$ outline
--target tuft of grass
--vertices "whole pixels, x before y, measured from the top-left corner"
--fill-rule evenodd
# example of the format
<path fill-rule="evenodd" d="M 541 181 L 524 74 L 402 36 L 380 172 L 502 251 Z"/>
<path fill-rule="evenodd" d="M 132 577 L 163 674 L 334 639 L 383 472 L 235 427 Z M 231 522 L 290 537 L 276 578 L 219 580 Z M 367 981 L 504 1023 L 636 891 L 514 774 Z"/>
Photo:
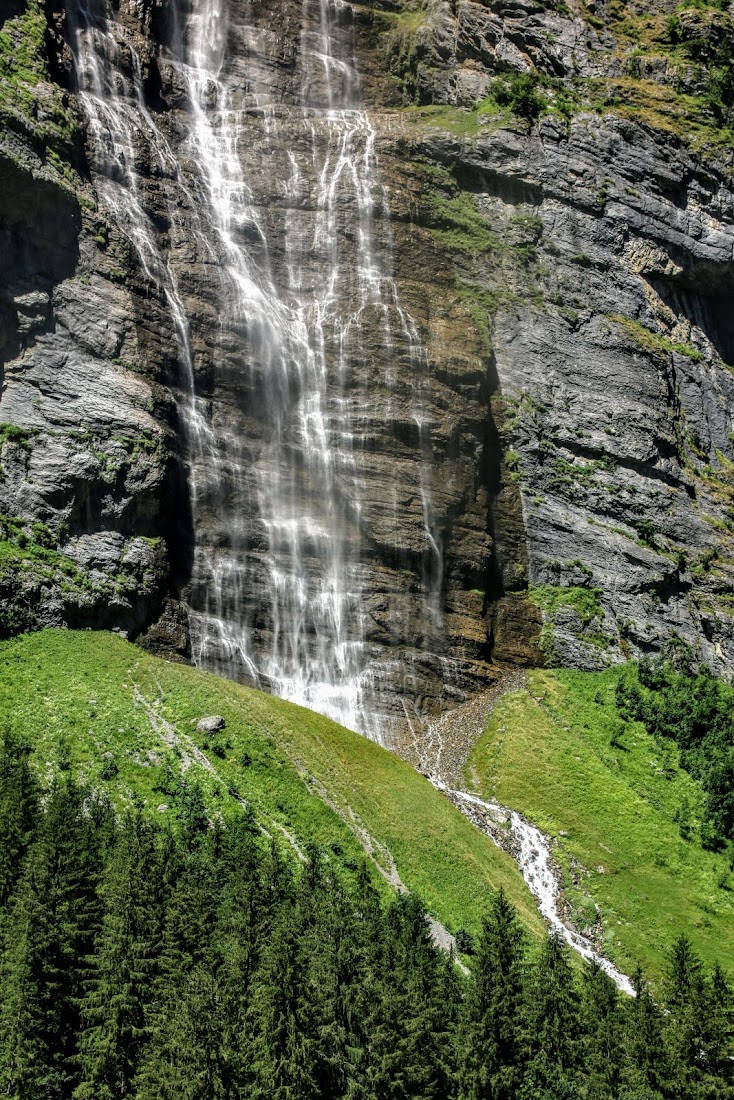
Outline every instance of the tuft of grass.
<path fill-rule="evenodd" d="M 31 439 L 37 434 L 36 430 L 26 429 L 10 423 L 0 423 L 0 450 L 5 443 L 9 443 L 17 445 L 26 450 L 31 450 Z"/>
<path fill-rule="evenodd" d="M 378 860 L 387 868 L 392 858 L 404 885 L 421 896 L 431 913 L 448 927 L 477 930 L 491 894 L 501 886 L 518 908 L 527 927 L 537 933 L 543 927 L 531 897 L 513 861 L 470 824 L 428 781 L 389 751 L 319 715 L 276 698 L 186 666 L 167 663 L 108 633 L 47 630 L 0 644 L 0 720 L 35 745 L 35 763 L 46 781 L 57 766 L 62 747 L 75 774 L 109 790 L 118 805 L 141 798 L 153 814 L 167 804 L 170 769 L 201 781 L 210 815 L 237 809 L 237 795 L 250 803 L 264 829 L 281 838 L 287 833 L 302 847 L 312 840 L 348 864 L 361 857 L 360 835 L 369 836 Z M 211 714 L 223 715 L 227 726 L 217 737 L 197 731 L 197 720 Z"/>
<path fill-rule="evenodd" d="M 471 108 L 443 104 L 415 105 L 406 106 L 399 109 L 400 116 L 413 126 L 428 129 L 437 129 L 449 132 L 458 137 L 474 138 L 480 133 L 487 133 L 513 124 L 513 114 L 510 106 L 501 104 L 491 95 L 478 102 Z"/>
<path fill-rule="evenodd" d="M 454 251 L 471 255 L 496 250 L 499 242 L 495 234 L 490 231 L 486 220 L 477 208 L 471 196 L 467 193 L 457 189 L 451 194 L 446 194 L 436 190 L 427 190 L 425 197 L 425 219 L 433 236 L 446 247 Z"/>
<path fill-rule="evenodd" d="M 551 470 L 549 485 L 556 492 L 574 497 L 578 496 L 579 490 L 585 491 L 589 490 L 597 485 L 597 476 L 602 470 L 608 473 L 614 469 L 615 462 L 611 456 L 605 456 L 600 459 L 586 461 L 579 458 L 571 462 L 559 456 L 554 461 Z"/>
<path fill-rule="evenodd" d="M 674 746 L 659 744 L 638 722 L 622 723 L 615 702 L 615 687 L 622 670 L 616 668 L 593 674 L 566 670 L 530 671 L 527 690 L 504 696 L 468 760 L 467 777 L 484 796 L 494 798 L 520 812 L 555 839 L 555 853 L 564 873 L 567 897 L 580 916 L 599 905 L 607 952 L 627 972 L 640 960 L 652 977 L 660 977 L 670 943 L 685 932 L 708 963 L 734 958 L 734 894 L 721 886 L 729 865 L 723 855 L 704 850 L 695 840 L 695 824 L 702 810 L 702 788 L 680 767 Z M 683 807 L 691 823 L 693 839 L 683 839 L 679 826 Z"/>
<path fill-rule="evenodd" d="M 25 10 L 13 18 L 5 21 L 3 29 L 0 33 L 0 76 L 10 80 L 15 80 L 30 84 L 45 79 L 47 75 L 44 57 L 45 38 L 47 28 L 42 3 L 38 0 L 28 0 Z"/>
<path fill-rule="evenodd" d="M 478 283 L 456 278 L 455 287 L 457 295 L 464 305 L 472 320 L 484 350 L 489 354 L 492 348 L 492 338 L 491 323 L 502 297 L 499 293 L 490 290 Z"/>
<path fill-rule="evenodd" d="M 619 315 L 610 315 L 609 319 L 613 321 L 624 329 L 629 338 L 639 347 L 651 355 L 656 356 L 663 354 L 678 353 L 698 362 L 704 358 L 701 352 L 689 345 L 671 341 L 630 318 Z"/>
<path fill-rule="evenodd" d="M 2 458 L 2 451 L 5 444 L 7 443 L 15 445 L 26 451 L 31 451 L 32 447 L 31 441 L 33 436 L 37 434 L 34 430 L 29 430 L 10 423 L 0 423 L 0 459 Z M 0 461 L 0 481 L 5 480 L 5 473 L 2 466 L 2 462 Z"/>

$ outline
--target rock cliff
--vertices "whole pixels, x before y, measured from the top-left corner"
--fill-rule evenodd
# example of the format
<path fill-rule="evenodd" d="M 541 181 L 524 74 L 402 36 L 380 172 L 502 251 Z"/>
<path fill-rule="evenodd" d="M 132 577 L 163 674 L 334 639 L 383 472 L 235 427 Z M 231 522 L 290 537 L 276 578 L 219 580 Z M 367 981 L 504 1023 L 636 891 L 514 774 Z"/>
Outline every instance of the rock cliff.
<path fill-rule="evenodd" d="M 661 648 L 674 632 L 724 673 L 734 657 L 732 374 L 734 327 L 728 306 L 734 275 L 734 210 L 727 128 L 728 16 L 614 8 L 514 3 L 347 4 L 195 0 L 70 4 L 15 1 L 1 5 L 0 60 L 1 298 L 0 626 L 5 634 L 45 623 L 118 627 L 160 650 L 289 695 L 384 736 L 488 688 L 504 665 L 558 661 L 588 668 Z"/>

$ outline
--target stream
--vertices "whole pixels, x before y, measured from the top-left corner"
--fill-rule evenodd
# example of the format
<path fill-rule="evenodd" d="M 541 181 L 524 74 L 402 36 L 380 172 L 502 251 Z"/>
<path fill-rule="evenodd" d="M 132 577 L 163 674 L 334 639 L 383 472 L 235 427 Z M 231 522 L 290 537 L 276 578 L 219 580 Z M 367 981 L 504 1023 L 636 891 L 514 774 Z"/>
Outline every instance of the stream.
<path fill-rule="evenodd" d="M 469 793 L 451 788 L 435 777 L 429 777 L 432 784 L 444 793 L 467 817 L 500 847 L 499 843 L 490 829 L 482 825 L 471 812 L 471 806 L 478 807 L 500 824 L 508 821 L 519 850 L 515 858 L 526 882 L 538 905 L 539 911 L 548 924 L 562 935 L 568 944 L 585 959 L 596 962 L 622 992 L 634 997 L 634 990 L 630 979 L 596 951 L 590 940 L 564 923 L 559 910 L 561 888 L 558 876 L 555 870 L 548 839 L 543 832 L 528 822 L 519 814 L 495 802 L 489 802 Z"/>

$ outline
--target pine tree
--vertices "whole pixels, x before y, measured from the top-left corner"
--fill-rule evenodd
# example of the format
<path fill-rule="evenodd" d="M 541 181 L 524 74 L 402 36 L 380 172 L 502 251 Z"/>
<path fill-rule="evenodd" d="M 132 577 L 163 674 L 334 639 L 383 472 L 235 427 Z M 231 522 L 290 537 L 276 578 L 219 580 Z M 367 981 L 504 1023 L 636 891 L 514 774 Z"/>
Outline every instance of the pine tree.
<path fill-rule="evenodd" d="M 39 795 L 38 784 L 30 765 L 31 746 L 21 739 L 15 736 L 6 727 L 0 749 L 0 908 L 5 906 L 22 873 L 23 863 L 33 838 L 39 817 Z"/>
<path fill-rule="evenodd" d="M 88 983 L 82 1004 L 83 1033 L 80 1045 L 80 1084 L 74 1094 L 75 1100 L 119 1100 L 132 1094 L 133 1084 L 147 1039 L 146 1006 L 150 1001 L 163 928 L 167 857 L 171 847 L 162 844 L 158 832 L 138 808 L 124 820 L 106 868 L 101 892 L 104 903 L 104 915 L 96 946 L 93 974 Z"/>
<path fill-rule="evenodd" d="M 461 1095 L 468 1100 L 508 1100 L 516 1094 L 524 1050 L 523 1010 L 526 940 L 515 911 L 501 889 L 494 899 L 490 913 L 483 923 L 461 1022 L 461 1039 L 463 1050 L 461 1074 Z"/>
<path fill-rule="evenodd" d="M 670 1066 L 668 1053 L 665 1042 L 662 1013 L 653 999 L 639 965 L 631 978 L 635 996 L 626 1007 L 626 1026 L 624 1032 L 624 1058 L 620 1096 L 627 1100 L 658 1100 L 673 1094 L 669 1092 L 670 1076 Z"/>
<path fill-rule="evenodd" d="M 89 818 L 84 811 L 82 793 L 73 783 L 58 782 L 51 791 L 45 813 L 41 817 L 36 840 L 27 856 L 24 873 L 16 895 L 3 966 L 4 1007 L 0 1018 L 0 1079 L 4 1093 L 29 1100 L 68 1097 L 75 1081 L 77 1044 L 80 1027 L 78 1006 L 85 974 L 85 960 L 91 950 L 100 915 L 96 891 L 100 856 Z"/>
<path fill-rule="evenodd" d="M 583 1058 L 586 1081 L 584 1096 L 590 1100 L 616 1100 L 621 1091 L 623 1052 L 623 1016 L 619 993 L 614 983 L 595 960 L 585 967 L 582 996 L 583 1040 L 584 1054 Z"/>
<path fill-rule="evenodd" d="M 559 932 L 553 930 L 547 938 L 528 988 L 528 1022 L 529 1056 L 526 1073 L 520 1095 L 532 1099 L 564 1100 L 576 1096 L 580 1053 L 580 1025 L 579 1000 L 565 942 Z"/>
<path fill-rule="evenodd" d="M 147 1041 L 135 1083 L 135 1095 L 142 1100 L 196 1100 L 207 1097 L 216 1100 L 225 1095 L 225 1073 L 222 1061 L 222 1007 L 219 993 L 221 961 L 215 934 L 221 887 L 221 859 L 219 830 L 214 831 L 193 845 L 189 836 L 182 839 L 175 884 L 167 900 L 162 947 L 151 992 L 151 1001 L 145 1013 Z"/>

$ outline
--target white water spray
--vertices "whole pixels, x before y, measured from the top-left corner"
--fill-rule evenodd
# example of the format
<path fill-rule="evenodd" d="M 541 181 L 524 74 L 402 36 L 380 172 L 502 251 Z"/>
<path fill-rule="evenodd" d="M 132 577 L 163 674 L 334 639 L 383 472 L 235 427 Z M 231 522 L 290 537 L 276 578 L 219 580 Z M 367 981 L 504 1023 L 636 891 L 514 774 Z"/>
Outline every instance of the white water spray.
<path fill-rule="evenodd" d="M 423 356 L 415 328 L 401 309 L 392 270 L 385 270 L 385 237 L 389 232 L 385 193 L 378 179 L 374 129 L 359 105 L 359 77 L 351 58 L 334 57 L 332 34 L 341 7 L 327 0 L 303 5 L 299 68 L 300 104 L 285 114 L 259 92 L 243 99 L 227 80 L 227 23 L 221 0 L 196 0 L 179 44 L 179 66 L 191 105 L 189 151 L 200 173 L 222 272 L 222 325 L 244 333 L 243 356 L 266 413 L 262 444 L 254 458 L 254 488 L 259 535 L 245 529 L 238 540 L 230 500 L 219 494 L 220 527 L 227 537 L 197 547 L 194 588 L 204 595 L 191 614 L 197 663 L 214 665 L 236 677 L 238 662 L 257 684 L 374 735 L 380 732 L 370 718 L 375 673 L 366 644 L 362 514 L 363 472 L 360 467 L 361 434 L 367 411 L 359 407 L 350 391 L 354 366 L 376 352 L 388 365 L 397 354 L 393 327 L 414 358 Z M 282 225 L 273 230 L 258 210 L 247 172 L 261 170 L 262 159 L 279 154 L 288 137 L 309 156 L 288 153 L 289 177 L 280 184 L 291 205 Z M 248 111 L 262 111 L 264 144 L 256 164 L 245 153 Z M 287 279 L 278 278 L 272 249 L 283 249 Z M 261 602 L 253 618 L 247 587 L 257 587 Z M 368 326 L 378 333 L 378 349 L 367 350 Z M 435 548 L 430 503 L 425 504 L 426 527 Z"/>

